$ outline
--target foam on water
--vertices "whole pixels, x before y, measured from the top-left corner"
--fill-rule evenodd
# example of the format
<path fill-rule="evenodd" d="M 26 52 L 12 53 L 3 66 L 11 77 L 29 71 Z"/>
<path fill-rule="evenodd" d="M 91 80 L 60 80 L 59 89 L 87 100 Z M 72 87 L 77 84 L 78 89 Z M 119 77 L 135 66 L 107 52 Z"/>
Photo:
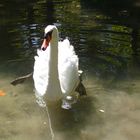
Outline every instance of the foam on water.
<path fill-rule="evenodd" d="M 46 107 L 46 103 L 43 98 L 43 96 L 39 96 L 39 95 L 35 89 L 35 91 L 36 101 L 40 107 Z"/>

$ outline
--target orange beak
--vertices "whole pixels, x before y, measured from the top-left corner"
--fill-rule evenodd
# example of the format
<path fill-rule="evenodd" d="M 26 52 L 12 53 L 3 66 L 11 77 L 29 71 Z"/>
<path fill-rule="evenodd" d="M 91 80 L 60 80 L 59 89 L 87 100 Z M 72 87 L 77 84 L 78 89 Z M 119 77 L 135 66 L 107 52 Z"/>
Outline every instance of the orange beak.
<path fill-rule="evenodd" d="M 43 41 L 41 48 L 44 52 L 45 51 L 49 45 L 49 43 L 51 39 L 51 37 L 47 37 L 49 38 L 45 38 Z"/>

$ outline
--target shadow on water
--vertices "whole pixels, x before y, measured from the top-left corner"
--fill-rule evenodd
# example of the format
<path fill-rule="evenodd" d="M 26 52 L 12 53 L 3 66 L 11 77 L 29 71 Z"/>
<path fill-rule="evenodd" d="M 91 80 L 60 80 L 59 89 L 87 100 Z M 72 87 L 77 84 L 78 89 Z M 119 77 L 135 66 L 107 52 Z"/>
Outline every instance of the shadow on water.
<path fill-rule="evenodd" d="M 95 106 L 94 108 L 94 103 L 95 99 L 91 97 L 84 97 L 84 98 L 80 100 L 75 104 L 74 104 L 72 109 L 70 110 L 65 110 L 60 108 L 61 104 L 61 102 L 58 106 L 58 103 L 55 105 L 48 106 L 51 120 L 52 124 L 53 132 L 54 130 L 55 139 L 66 139 L 70 140 L 71 138 L 75 140 L 79 139 L 82 131 L 85 128 L 86 124 L 90 122 L 90 117 L 93 117 L 95 121 L 95 123 L 100 122 L 100 118 L 97 116 Z M 94 116 L 91 115 L 94 114 Z M 47 117 L 47 114 L 46 115 Z"/>
<path fill-rule="evenodd" d="M 139 44 L 139 31 L 140 25 L 139 27 L 139 22 L 140 8 L 139 10 L 140 4 L 138 0 L 122 0 L 114 1 L 110 0 L 106 1 L 102 0 L 97 1 L 95 0 L 91 0 L 87 2 L 83 0 L 81 0 L 82 7 L 83 7 L 91 9 L 97 9 L 99 10 L 105 15 L 110 18 L 102 18 L 101 16 L 101 20 L 99 19 L 101 23 L 112 24 L 128 28 L 132 29 L 131 30 L 131 31 L 127 33 L 132 37 L 132 41 L 131 39 L 133 54 L 135 55 L 139 54 L 140 49 Z M 123 31 L 122 35 L 124 33 Z"/>

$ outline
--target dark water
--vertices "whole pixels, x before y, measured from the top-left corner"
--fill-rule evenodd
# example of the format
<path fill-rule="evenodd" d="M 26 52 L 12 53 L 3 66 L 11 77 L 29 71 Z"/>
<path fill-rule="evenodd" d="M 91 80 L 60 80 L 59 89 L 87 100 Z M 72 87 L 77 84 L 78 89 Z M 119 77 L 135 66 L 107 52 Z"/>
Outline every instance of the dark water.
<path fill-rule="evenodd" d="M 7 1 L 2 0 L 0 3 L 0 49 L 0 92 L 4 92 L 6 96 L 0 96 L 0 140 L 22 140 L 26 139 L 35 140 L 50 140 L 51 138 L 46 111 L 36 104 L 33 90 L 34 88 L 32 79 L 27 80 L 22 84 L 15 87 L 10 85 L 10 81 L 19 76 L 25 75 L 33 70 L 34 55 L 36 54 L 36 49 L 40 47 L 42 40 L 44 27 L 49 24 L 55 24 L 59 30 L 61 39 L 68 37 L 75 48 L 80 60 L 80 68 L 84 71 L 83 82 L 86 88 L 88 96 L 80 99 L 78 103 L 74 105 L 73 109 L 69 111 L 63 110 L 57 106 L 52 106 L 50 110 L 50 114 L 55 137 L 56 140 L 95 140 L 138 140 L 140 136 L 139 132 L 140 128 L 139 122 L 140 114 L 140 94 L 140 35 L 140 6 L 139 1 L 130 1 L 122 0 L 122 3 L 110 1 L 106 2 L 102 0 L 97 1 L 73 0 L 15 0 Z"/>

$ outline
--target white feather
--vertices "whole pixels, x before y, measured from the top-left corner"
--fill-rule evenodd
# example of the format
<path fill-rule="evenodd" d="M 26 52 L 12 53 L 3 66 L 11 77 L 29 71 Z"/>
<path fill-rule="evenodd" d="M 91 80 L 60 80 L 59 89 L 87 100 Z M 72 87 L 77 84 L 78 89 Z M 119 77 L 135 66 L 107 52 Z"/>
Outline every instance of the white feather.
<path fill-rule="evenodd" d="M 34 71 L 33 76 L 35 88 L 38 95 L 39 96 L 45 96 L 46 94 L 47 99 L 52 100 L 57 100 L 61 98 L 63 97 L 61 96 L 66 96 L 72 94 L 76 87 L 79 82 L 78 67 L 78 58 L 76 54 L 75 53 L 74 48 L 70 43 L 68 39 L 66 39 L 63 41 L 57 42 L 58 46 L 51 46 L 51 42 L 48 47 L 45 51 L 39 50 L 37 50 L 37 56 L 35 56 Z M 59 61 L 55 63 L 58 65 L 57 66 L 50 70 L 50 66 L 52 68 L 53 66 L 51 60 L 55 57 L 59 57 L 55 59 Z M 51 27 L 46 27 L 48 28 L 44 30 L 47 32 L 52 28 L 54 33 L 57 32 L 57 28 L 53 26 L 54 27 L 50 26 Z M 51 55 L 51 51 L 56 51 L 58 52 L 54 52 L 55 54 L 52 53 L 52 55 Z M 51 72 L 54 72 L 54 75 L 51 75 Z M 52 42 L 54 41 L 52 38 Z M 56 56 L 53 55 L 57 54 Z M 53 50 L 50 49 L 54 48 L 53 49 Z M 54 80 L 49 80 L 52 79 Z"/>
<path fill-rule="evenodd" d="M 58 61 L 59 59 L 58 63 L 59 77 L 62 93 L 63 92 L 65 94 L 70 94 L 74 89 L 77 84 L 79 79 L 78 76 L 78 59 L 77 55 L 75 55 L 74 49 L 72 45 L 70 45 L 70 43 L 68 39 L 66 39 L 62 42 L 59 42 L 59 48 L 58 52 L 59 50 Z"/>

